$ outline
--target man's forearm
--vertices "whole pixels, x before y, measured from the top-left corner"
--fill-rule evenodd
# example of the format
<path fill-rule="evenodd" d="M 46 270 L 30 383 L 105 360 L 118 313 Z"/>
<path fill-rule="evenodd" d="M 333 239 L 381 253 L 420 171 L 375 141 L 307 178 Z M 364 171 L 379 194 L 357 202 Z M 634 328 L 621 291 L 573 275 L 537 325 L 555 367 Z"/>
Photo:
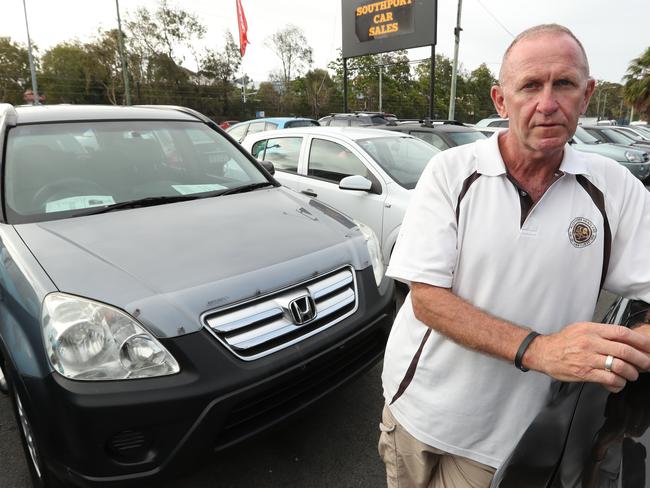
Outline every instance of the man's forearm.
<path fill-rule="evenodd" d="M 637 380 L 638 372 L 650 369 L 650 327 L 645 324 L 635 330 L 588 322 L 581 322 L 567 325 L 557 332 L 535 338 L 526 351 L 521 365 L 525 368 L 542 372 L 562 381 L 590 381 L 600 383 L 612 391 L 620 391 L 628 380 Z M 507 361 L 512 362 L 530 330 L 495 317 L 466 302 L 447 289 L 414 282 L 411 287 L 411 297 L 414 313 L 417 319 L 452 340 L 461 345 Z M 614 359 L 613 366 L 607 369 L 606 360 L 611 355 Z"/>
<path fill-rule="evenodd" d="M 411 298 L 416 318 L 435 330 L 461 345 L 510 362 L 514 361 L 515 355 L 524 338 L 529 334 L 530 330 L 495 317 L 485 312 L 463 300 L 448 289 L 414 282 L 411 286 Z"/>

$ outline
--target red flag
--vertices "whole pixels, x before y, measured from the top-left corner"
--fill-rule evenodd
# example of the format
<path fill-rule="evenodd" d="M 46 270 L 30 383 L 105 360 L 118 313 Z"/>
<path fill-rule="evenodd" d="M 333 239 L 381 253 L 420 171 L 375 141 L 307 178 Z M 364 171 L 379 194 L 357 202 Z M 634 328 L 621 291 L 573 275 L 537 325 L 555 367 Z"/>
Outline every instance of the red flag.
<path fill-rule="evenodd" d="M 247 36 L 247 23 L 246 19 L 241 2 L 241 0 L 236 0 L 237 13 L 238 21 L 239 32 L 240 48 L 240 53 L 243 58 L 246 50 L 246 47 L 249 43 Z"/>

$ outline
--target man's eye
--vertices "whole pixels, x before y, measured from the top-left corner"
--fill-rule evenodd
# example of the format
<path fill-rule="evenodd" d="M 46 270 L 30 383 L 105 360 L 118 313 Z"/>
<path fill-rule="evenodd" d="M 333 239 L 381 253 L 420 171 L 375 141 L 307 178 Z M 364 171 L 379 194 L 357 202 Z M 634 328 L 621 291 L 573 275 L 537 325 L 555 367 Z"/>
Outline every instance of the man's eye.
<path fill-rule="evenodd" d="M 525 83 L 522 87 L 522 89 L 529 91 L 538 88 L 539 84 L 540 83 L 534 82 L 527 82 L 529 83 Z"/>
<path fill-rule="evenodd" d="M 572 86 L 574 85 L 573 82 L 567 79 L 560 79 L 562 80 L 557 80 L 555 83 L 556 86 L 563 86 L 561 87 L 568 86 Z"/>

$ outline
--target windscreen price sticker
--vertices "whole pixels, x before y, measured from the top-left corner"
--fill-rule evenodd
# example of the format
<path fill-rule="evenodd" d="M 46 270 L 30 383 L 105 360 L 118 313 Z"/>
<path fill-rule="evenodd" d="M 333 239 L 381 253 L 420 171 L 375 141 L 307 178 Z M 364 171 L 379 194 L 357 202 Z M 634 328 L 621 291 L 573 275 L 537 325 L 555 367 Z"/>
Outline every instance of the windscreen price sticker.
<path fill-rule="evenodd" d="M 368 2 L 367 0 L 359 3 L 355 10 L 355 28 L 357 37 L 361 43 L 378 38 L 391 37 L 395 35 L 406 34 L 414 32 L 414 9 L 413 0 L 388 0 Z"/>

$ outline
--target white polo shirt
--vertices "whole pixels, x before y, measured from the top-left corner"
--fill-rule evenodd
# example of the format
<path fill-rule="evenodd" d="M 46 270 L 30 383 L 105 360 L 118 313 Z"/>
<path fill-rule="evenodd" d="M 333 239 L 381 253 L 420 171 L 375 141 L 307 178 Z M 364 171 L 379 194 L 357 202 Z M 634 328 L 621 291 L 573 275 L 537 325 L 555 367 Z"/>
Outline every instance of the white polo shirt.
<path fill-rule="evenodd" d="M 599 292 L 604 260 L 609 264 L 603 288 L 616 294 L 650 302 L 650 193 L 629 171 L 616 162 L 597 155 L 577 152 L 567 145 L 557 179 L 536 204 L 508 177 L 495 135 L 488 139 L 442 152 L 434 157 L 422 174 L 405 218 L 386 274 L 404 282 L 420 282 L 451 289 L 458 296 L 493 315 L 548 335 L 558 331 L 568 324 L 591 319 Z M 397 316 L 388 341 L 382 377 L 385 398 L 395 418 L 416 438 L 431 446 L 498 468 L 546 401 L 551 378 L 534 371 L 523 373 L 509 363 L 462 347 L 415 319 L 409 296 Z"/>

